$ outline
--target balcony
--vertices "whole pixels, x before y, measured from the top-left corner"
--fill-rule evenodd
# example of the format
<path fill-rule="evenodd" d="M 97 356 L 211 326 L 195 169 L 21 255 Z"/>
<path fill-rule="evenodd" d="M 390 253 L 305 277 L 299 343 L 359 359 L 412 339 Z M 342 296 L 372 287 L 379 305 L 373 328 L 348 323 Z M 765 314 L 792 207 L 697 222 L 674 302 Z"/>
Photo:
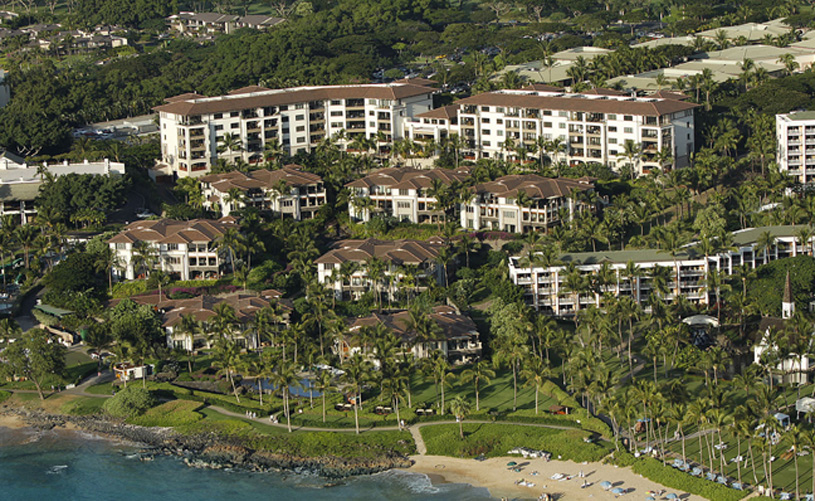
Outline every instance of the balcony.
<path fill-rule="evenodd" d="M 347 108 L 353 108 L 364 107 L 364 99 L 345 99 L 345 104 Z"/>
<path fill-rule="evenodd" d="M 346 114 L 346 118 L 349 119 L 364 119 L 364 111 L 348 111 Z"/>
<path fill-rule="evenodd" d="M 204 135 L 204 129 L 202 128 L 197 128 L 195 129 L 190 129 L 189 133 L 190 137 L 190 138 L 203 137 Z"/>

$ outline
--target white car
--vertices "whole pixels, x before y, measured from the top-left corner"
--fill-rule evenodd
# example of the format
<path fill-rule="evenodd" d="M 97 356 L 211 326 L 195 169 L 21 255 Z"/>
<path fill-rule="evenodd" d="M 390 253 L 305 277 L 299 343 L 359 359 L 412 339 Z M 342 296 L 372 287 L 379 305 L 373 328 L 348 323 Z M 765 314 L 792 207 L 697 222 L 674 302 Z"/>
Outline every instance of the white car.
<path fill-rule="evenodd" d="M 150 211 L 146 209 L 140 210 L 136 215 L 139 219 L 144 219 L 155 216 L 155 214 Z"/>

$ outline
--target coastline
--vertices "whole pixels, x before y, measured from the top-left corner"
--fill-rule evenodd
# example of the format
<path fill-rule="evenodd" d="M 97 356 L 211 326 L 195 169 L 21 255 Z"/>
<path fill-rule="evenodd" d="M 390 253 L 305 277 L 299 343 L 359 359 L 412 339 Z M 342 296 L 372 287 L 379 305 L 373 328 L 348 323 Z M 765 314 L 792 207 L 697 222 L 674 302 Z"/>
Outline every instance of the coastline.
<path fill-rule="evenodd" d="M 600 482 L 609 481 L 616 487 L 628 489 L 633 498 L 642 499 L 647 496 L 647 492 L 665 490 L 665 494 L 673 492 L 686 501 L 706 501 L 702 497 L 666 488 L 633 472 L 630 468 L 622 468 L 597 462 L 591 463 L 575 463 L 571 461 L 564 461 L 510 457 L 491 458 L 481 462 L 470 459 L 454 458 L 443 456 L 411 456 L 414 465 L 402 471 L 426 474 L 433 483 L 459 483 L 486 488 L 494 498 L 527 499 L 538 499 L 544 492 L 564 500 L 592 499 L 611 500 L 618 496 L 601 488 Z M 556 473 L 575 476 L 570 480 L 551 480 Z M 522 470 L 518 473 L 506 465 L 514 460 Z M 521 479 L 533 483 L 534 487 L 523 486 L 515 483 Z M 585 488 L 580 487 L 584 480 L 591 485 Z M 584 479 L 577 476 L 581 470 L 585 473 Z"/>

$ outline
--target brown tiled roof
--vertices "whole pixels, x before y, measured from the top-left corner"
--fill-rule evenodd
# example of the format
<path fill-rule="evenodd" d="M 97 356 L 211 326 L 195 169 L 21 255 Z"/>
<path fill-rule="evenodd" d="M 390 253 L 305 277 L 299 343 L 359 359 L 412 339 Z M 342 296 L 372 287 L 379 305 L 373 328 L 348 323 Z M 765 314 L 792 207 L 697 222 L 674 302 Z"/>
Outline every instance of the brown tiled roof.
<path fill-rule="evenodd" d="M 689 99 L 689 96 L 683 93 L 674 91 L 666 90 L 660 90 L 649 94 L 649 97 L 653 97 L 657 98 L 668 99 L 683 101 Z"/>
<path fill-rule="evenodd" d="M 458 104 L 454 104 L 430 110 L 426 112 L 415 115 L 418 118 L 445 119 L 448 120 L 457 117 L 457 114 L 460 107 Z"/>
<path fill-rule="evenodd" d="M 246 173 L 234 171 L 228 173 L 207 175 L 199 179 L 203 182 L 207 183 L 222 193 L 226 193 L 232 188 L 236 188 L 242 191 L 246 191 L 250 189 L 270 189 L 281 180 L 285 181 L 288 186 L 305 186 L 319 183 L 323 180 L 320 176 L 300 170 L 302 166 L 291 164 L 276 170 L 259 170 Z"/>
<path fill-rule="evenodd" d="M 440 243 L 434 240 L 427 241 L 409 240 L 379 240 L 371 238 L 364 240 L 343 240 L 334 244 L 334 248 L 317 259 L 315 263 L 333 263 L 338 264 L 350 261 L 362 263 L 374 256 L 387 262 L 391 262 L 395 264 L 417 264 L 436 259 L 441 247 Z"/>
<path fill-rule="evenodd" d="M 565 178 L 547 178 L 533 174 L 513 175 L 504 176 L 490 182 L 475 185 L 473 189 L 477 193 L 490 193 L 496 196 L 510 198 L 514 198 L 520 190 L 524 190 L 531 199 L 544 199 L 568 196 L 572 190 L 589 190 L 594 188 L 593 184 L 587 179 L 576 180 Z"/>
<path fill-rule="evenodd" d="M 312 87 L 304 87 L 272 90 L 255 95 L 232 97 L 221 96 L 217 97 L 179 101 L 155 107 L 153 110 L 187 116 L 272 106 L 278 106 L 313 101 L 319 101 L 337 99 L 398 99 L 436 92 L 431 88 L 410 84 L 363 84 L 361 85 L 347 85 Z"/>
<path fill-rule="evenodd" d="M 186 299 L 170 299 L 163 295 L 160 301 L 157 294 L 153 294 L 141 296 L 135 296 L 130 299 L 139 304 L 150 305 L 161 311 L 163 327 L 172 327 L 179 323 L 183 315 L 192 315 L 197 320 L 205 322 L 216 315 L 215 306 L 220 303 L 226 303 L 234 308 L 239 321 L 244 322 L 252 321 L 259 310 L 272 305 L 268 299 L 249 293 L 235 293 L 223 296 L 216 296 L 204 295 Z M 290 304 L 280 303 L 285 309 L 291 310 Z M 110 304 L 115 305 L 120 300 L 113 300 Z"/>
<path fill-rule="evenodd" d="M 693 109 L 699 105 L 673 100 L 653 98 L 607 99 L 581 97 L 577 94 L 567 94 L 559 95 L 536 92 L 517 92 L 496 91 L 481 94 L 460 100 L 457 104 L 464 105 L 482 105 L 523 108 L 574 111 L 593 113 L 614 113 L 647 116 L 659 116 L 685 110 Z"/>
<path fill-rule="evenodd" d="M 461 173 L 451 170 L 441 169 L 425 170 L 409 168 L 386 168 L 374 172 L 362 178 L 346 184 L 347 187 L 358 188 L 369 188 L 373 186 L 384 186 L 397 189 L 426 189 L 431 187 L 435 178 L 449 185 L 455 181 L 462 182 L 469 176 L 465 173 Z"/>
<path fill-rule="evenodd" d="M 478 335 L 477 327 L 470 317 L 457 313 L 454 308 L 447 306 L 436 306 L 429 317 L 437 323 L 441 329 L 441 335 L 438 340 L 443 340 L 469 338 Z M 375 313 L 370 316 L 356 319 L 350 326 L 353 338 L 354 331 L 366 326 L 374 326 L 381 323 L 396 334 L 403 342 L 412 343 L 415 338 L 415 333 L 407 331 L 408 320 L 410 315 L 408 311 L 402 311 L 392 314 L 379 314 Z"/>
<path fill-rule="evenodd" d="M 223 218 L 219 220 L 211 220 L 199 219 L 188 221 L 181 221 L 169 219 L 138 221 L 132 223 L 125 227 L 119 234 L 108 240 L 109 243 L 134 243 L 138 241 L 144 241 L 160 243 L 206 243 L 214 241 L 230 227 L 235 224 L 234 219 Z"/>
<path fill-rule="evenodd" d="M 191 93 L 186 93 L 171 97 L 165 98 L 165 102 L 170 103 L 180 102 L 187 101 L 193 99 L 198 99 L 207 97 L 193 92 L 189 92 Z"/>
<path fill-rule="evenodd" d="M 267 91 L 272 89 L 268 89 L 270 88 L 254 85 L 248 86 L 233 90 L 227 93 L 228 95 L 232 95 L 245 94 L 249 93 Z"/>

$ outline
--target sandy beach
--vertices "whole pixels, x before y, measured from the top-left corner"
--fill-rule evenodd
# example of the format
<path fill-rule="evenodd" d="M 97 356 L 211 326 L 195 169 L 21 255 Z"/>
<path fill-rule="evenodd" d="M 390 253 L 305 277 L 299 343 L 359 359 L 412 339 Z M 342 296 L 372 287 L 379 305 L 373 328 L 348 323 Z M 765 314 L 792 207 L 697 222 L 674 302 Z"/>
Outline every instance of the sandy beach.
<path fill-rule="evenodd" d="M 23 419 L 16 415 L 10 414 L 0 414 L 0 428 L 3 427 L 11 429 L 19 429 L 23 428 L 27 426 Z"/>
<path fill-rule="evenodd" d="M 665 494 L 676 493 L 681 499 L 689 501 L 705 501 L 702 497 L 668 489 L 636 474 L 629 468 L 620 468 L 599 463 L 580 464 L 569 461 L 546 461 L 542 459 L 525 459 L 517 457 L 492 458 L 481 462 L 470 459 L 462 459 L 437 456 L 411 456 L 415 463 L 408 471 L 427 474 L 435 482 L 439 476 L 449 483 L 464 483 L 487 488 L 493 497 L 515 499 L 537 499 L 542 493 L 555 494 L 557 499 L 573 500 L 584 499 L 611 500 L 619 497 L 598 485 L 604 481 L 611 482 L 614 488 L 628 489 L 628 494 L 619 498 L 645 499 L 648 491 L 659 491 L 665 489 Z M 574 476 L 571 480 L 551 480 L 556 473 Z M 513 460 L 523 469 L 520 473 L 505 465 Z M 534 487 L 522 486 L 515 483 L 521 479 L 534 483 Z M 578 478 L 579 471 L 584 472 L 585 478 Z M 591 485 L 581 488 L 584 480 Z"/>

